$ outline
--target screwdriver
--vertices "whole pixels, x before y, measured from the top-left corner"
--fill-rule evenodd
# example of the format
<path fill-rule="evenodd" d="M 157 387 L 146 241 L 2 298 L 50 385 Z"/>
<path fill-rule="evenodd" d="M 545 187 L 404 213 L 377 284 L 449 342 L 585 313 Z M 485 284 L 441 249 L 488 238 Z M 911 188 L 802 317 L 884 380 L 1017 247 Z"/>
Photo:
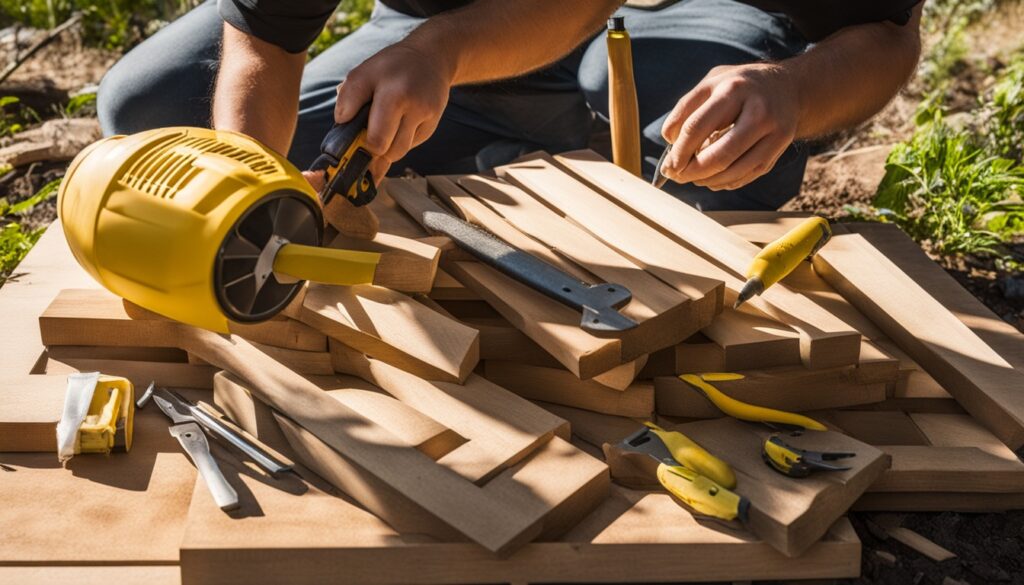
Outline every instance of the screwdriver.
<path fill-rule="evenodd" d="M 740 291 L 734 307 L 735 309 L 754 296 L 762 294 L 765 290 L 789 274 L 803 261 L 811 257 L 826 244 L 832 235 L 828 220 L 817 216 L 808 218 L 779 238 L 765 246 L 755 257 L 746 274 L 747 279 Z"/>

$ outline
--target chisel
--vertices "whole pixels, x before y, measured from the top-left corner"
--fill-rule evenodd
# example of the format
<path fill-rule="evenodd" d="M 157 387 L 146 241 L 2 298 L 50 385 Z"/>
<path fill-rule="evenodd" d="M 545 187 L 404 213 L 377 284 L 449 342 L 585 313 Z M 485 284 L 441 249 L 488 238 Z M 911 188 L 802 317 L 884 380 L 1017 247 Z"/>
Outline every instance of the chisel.
<path fill-rule="evenodd" d="M 762 294 L 765 290 L 788 275 L 803 261 L 810 258 L 828 242 L 832 234 L 828 221 L 817 216 L 808 218 L 779 238 L 765 246 L 755 257 L 746 274 L 747 279 L 740 291 L 734 306 L 735 309 L 754 296 Z"/>

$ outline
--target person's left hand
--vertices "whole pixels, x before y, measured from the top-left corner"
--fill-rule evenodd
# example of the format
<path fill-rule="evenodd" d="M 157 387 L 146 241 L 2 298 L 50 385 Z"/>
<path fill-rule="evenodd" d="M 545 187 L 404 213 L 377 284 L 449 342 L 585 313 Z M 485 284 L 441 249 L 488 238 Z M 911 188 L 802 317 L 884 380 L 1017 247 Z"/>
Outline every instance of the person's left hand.
<path fill-rule="evenodd" d="M 761 63 L 735 66 L 720 66 L 712 69 L 700 83 L 680 99 L 664 123 L 662 130 L 664 138 L 673 146 L 661 169 L 666 177 L 679 183 L 691 182 L 715 191 L 736 189 L 748 184 L 771 170 L 778 159 L 795 138 L 800 118 L 799 92 L 793 79 L 781 65 Z"/>

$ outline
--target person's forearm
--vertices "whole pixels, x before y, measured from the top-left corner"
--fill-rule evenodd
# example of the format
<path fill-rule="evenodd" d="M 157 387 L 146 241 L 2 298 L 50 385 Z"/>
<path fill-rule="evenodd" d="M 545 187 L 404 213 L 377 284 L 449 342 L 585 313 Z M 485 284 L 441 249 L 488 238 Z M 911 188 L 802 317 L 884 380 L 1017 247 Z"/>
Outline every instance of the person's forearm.
<path fill-rule="evenodd" d="M 403 44 L 448 61 L 454 85 L 484 82 L 518 76 L 549 64 L 566 55 L 588 37 L 600 29 L 606 20 L 623 0 L 520 0 L 513 2 L 506 0 L 478 0 L 464 8 L 440 14 L 430 19 L 410 34 Z"/>
<path fill-rule="evenodd" d="M 221 56 L 213 103 L 213 128 L 240 132 L 255 138 L 282 155 L 287 154 L 294 132 L 297 118 L 299 87 L 306 53 L 292 54 L 225 24 Z"/>
<path fill-rule="evenodd" d="M 796 138 L 810 138 L 853 126 L 866 120 L 883 108 L 907 81 L 915 69 L 920 53 L 919 21 L 920 4 L 909 23 L 903 26 L 887 23 L 867 24 L 844 29 L 818 44 L 805 53 L 780 63 L 782 70 L 796 76 L 799 96 L 800 118 Z"/>

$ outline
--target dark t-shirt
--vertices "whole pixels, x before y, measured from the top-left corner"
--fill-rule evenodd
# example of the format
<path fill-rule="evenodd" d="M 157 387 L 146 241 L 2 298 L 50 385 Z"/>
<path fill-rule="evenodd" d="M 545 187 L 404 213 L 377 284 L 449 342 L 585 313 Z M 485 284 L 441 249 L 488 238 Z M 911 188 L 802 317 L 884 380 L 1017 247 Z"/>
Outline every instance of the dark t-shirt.
<path fill-rule="evenodd" d="M 338 0 L 218 0 L 221 17 L 234 27 L 293 53 L 298 53 L 306 49 L 315 39 L 338 4 Z M 784 13 L 791 19 L 799 32 L 810 42 L 816 42 L 844 27 L 871 22 L 890 21 L 906 25 L 911 9 L 922 0 L 739 0 L 767 11 Z M 426 17 L 470 4 L 473 0 L 377 0 L 396 10 L 413 16 Z"/>

